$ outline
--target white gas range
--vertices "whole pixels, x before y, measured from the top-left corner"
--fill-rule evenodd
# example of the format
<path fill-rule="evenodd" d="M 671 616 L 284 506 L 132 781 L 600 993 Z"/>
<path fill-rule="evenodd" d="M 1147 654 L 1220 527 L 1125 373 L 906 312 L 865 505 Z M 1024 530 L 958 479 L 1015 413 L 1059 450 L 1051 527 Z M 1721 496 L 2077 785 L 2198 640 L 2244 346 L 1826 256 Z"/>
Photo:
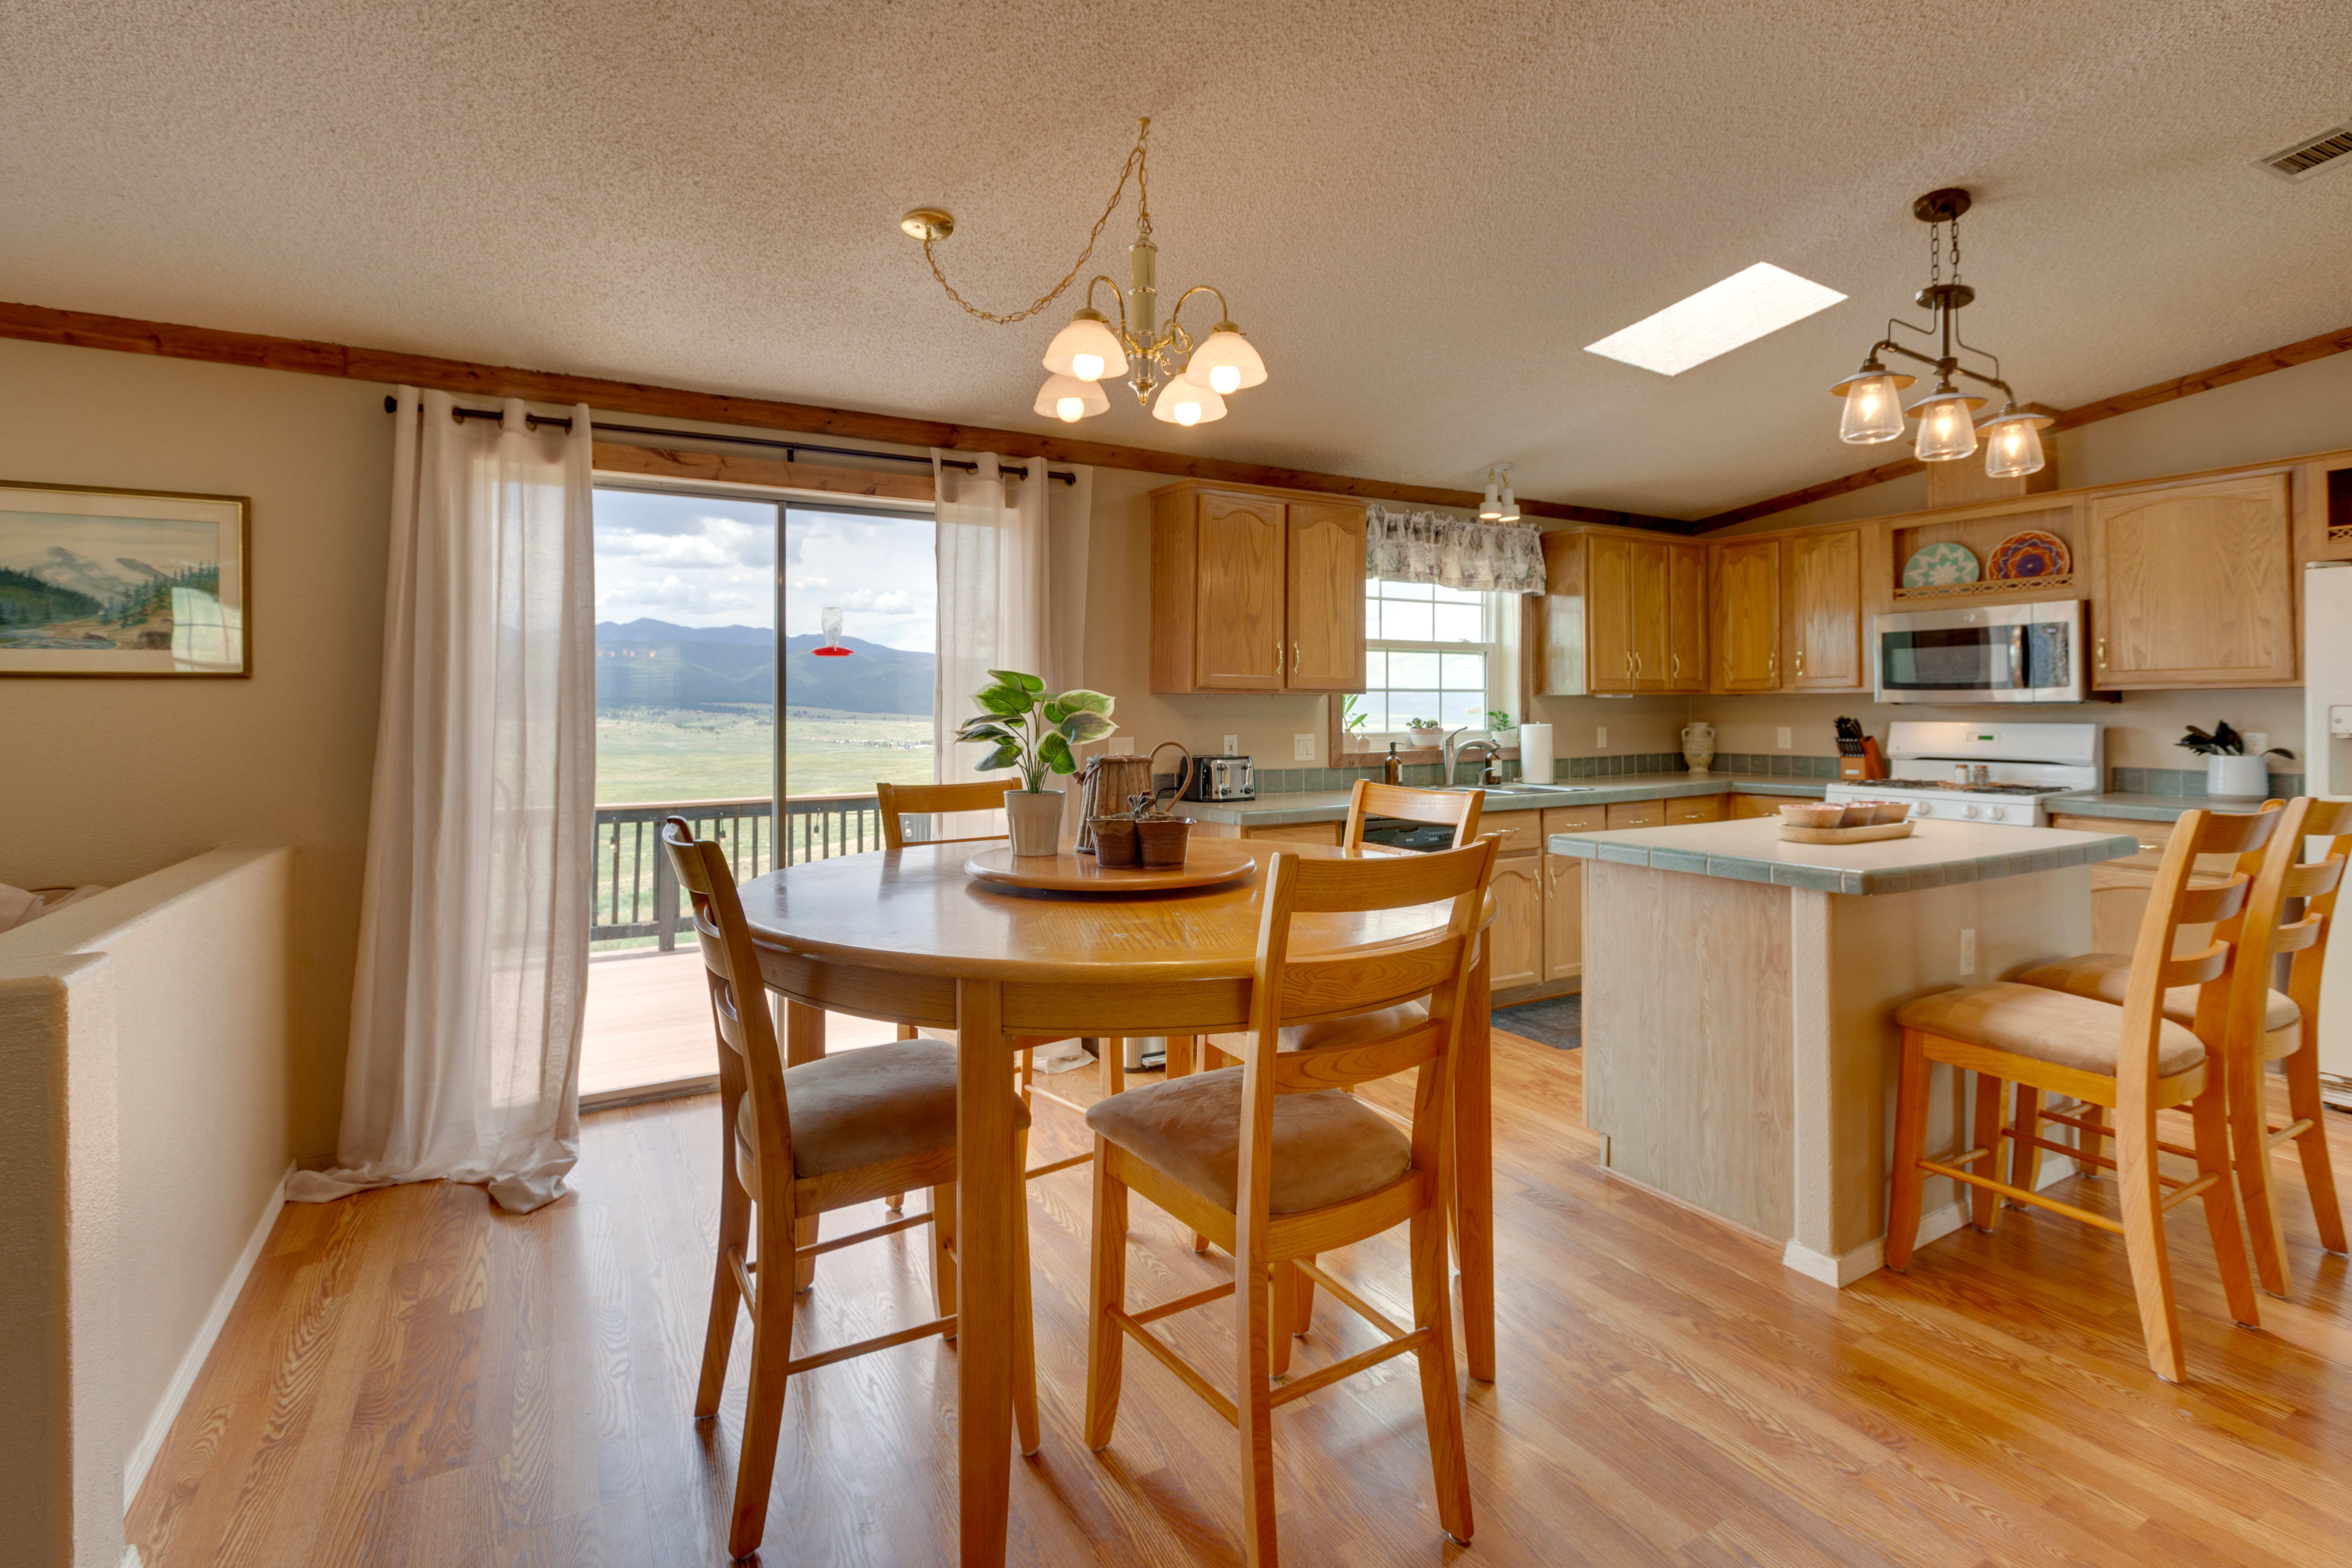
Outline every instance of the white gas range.
<path fill-rule="evenodd" d="M 1887 753 L 1891 778 L 1878 781 L 1839 781 L 1827 787 L 1827 801 L 1899 800 L 1910 803 L 1912 817 L 1980 821 L 2018 826 L 2042 826 L 2047 797 L 2104 789 L 2104 744 L 2098 725 L 2031 722 L 1895 721 L 1889 725 Z"/>

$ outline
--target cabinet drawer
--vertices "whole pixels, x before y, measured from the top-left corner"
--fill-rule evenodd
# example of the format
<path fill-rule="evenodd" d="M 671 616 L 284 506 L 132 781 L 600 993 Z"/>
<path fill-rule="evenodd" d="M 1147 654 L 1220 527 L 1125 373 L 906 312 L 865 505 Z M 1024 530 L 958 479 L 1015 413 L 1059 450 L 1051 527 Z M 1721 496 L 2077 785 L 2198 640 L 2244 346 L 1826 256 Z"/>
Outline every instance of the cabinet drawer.
<path fill-rule="evenodd" d="M 1247 827 L 1243 836 L 1250 839 L 1306 843 L 1336 847 L 1340 843 L 1344 824 L 1337 822 Z"/>
<path fill-rule="evenodd" d="M 1544 837 L 1556 834 L 1598 831 L 1606 826 L 1605 807 L 1597 805 L 1584 807 L 1545 809 L 1541 815 Z"/>
<path fill-rule="evenodd" d="M 1535 852 L 1541 845 L 1541 813 L 1530 809 L 1483 816 L 1480 825 L 1480 836 L 1499 837 L 1498 855 L 1505 856 Z"/>
<path fill-rule="evenodd" d="M 1650 800 L 1612 804 L 1606 806 L 1606 826 L 1610 830 L 1663 826 L 1666 820 L 1664 800 Z"/>
<path fill-rule="evenodd" d="M 1667 820 L 1670 824 L 1709 823 L 1722 820 L 1725 814 L 1725 797 L 1717 795 L 1668 799 L 1664 804 Z"/>

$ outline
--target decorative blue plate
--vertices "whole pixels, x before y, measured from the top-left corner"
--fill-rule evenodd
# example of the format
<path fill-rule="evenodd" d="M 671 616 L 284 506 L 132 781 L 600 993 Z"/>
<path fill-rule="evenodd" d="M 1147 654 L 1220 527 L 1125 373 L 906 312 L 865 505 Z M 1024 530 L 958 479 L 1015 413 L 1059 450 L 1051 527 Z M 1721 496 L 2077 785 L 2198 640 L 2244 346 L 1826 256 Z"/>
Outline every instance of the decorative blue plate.
<path fill-rule="evenodd" d="M 1903 586 L 1914 588 L 1963 584 L 1977 582 L 1980 574 L 1979 562 L 1972 552 L 1956 542 L 1942 542 L 1926 546 L 1912 555 L 1906 564 L 1903 575 Z"/>

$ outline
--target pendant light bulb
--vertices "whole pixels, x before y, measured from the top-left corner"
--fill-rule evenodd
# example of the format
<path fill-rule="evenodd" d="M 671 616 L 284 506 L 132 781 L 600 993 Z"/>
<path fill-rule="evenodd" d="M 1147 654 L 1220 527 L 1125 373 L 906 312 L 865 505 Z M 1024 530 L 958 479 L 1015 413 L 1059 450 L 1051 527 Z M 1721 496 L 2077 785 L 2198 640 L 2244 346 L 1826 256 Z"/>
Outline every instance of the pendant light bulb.
<path fill-rule="evenodd" d="M 1977 450 L 1978 441 L 1972 415 L 1984 400 L 1958 393 L 1947 383 L 1914 405 L 1909 412 L 1920 420 L 1914 455 L 1921 461 L 1949 461 L 1966 458 Z"/>
<path fill-rule="evenodd" d="M 1126 374 L 1128 366 L 1124 349 L 1104 316 L 1089 308 L 1081 308 L 1053 339 L 1043 359 L 1044 367 L 1055 374 L 1090 383 Z"/>
<path fill-rule="evenodd" d="M 1034 413 L 1067 423 L 1075 423 L 1085 417 L 1107 412 L 1109 405 L 1108 397 L 1098 383 L 1062 374 L 1047 376 L 1033 406 Z"/>
<path fill-rule="evenodd" d="M 2039 429 L 2052 422 L 2048 416 L 2018 412 L 2011 406 L 1984 425 L 1982 432 L 1987 450 L 1986 473 L 1992 478 L 2023 477 L 2040 470 L 2047 464 Z"/>
<path fill-rule="evenodd" d="M 1848 384 L 1839 437 L 1849 444 L 1874 444 L 1900 438 L 1906 432 L 1906 419 L 1899 398 L 1898 378 L 1884 373 L 1858 377 Z"/>
<path fill-rule="evenodd" d="M 1503 509 L 1500 493 L 1501 484 L 1496 470 L 1490 468 L 1484 497 L 1476 515 L 1481 521 L 1498 521 L 1502 520 Z"/>
<path fill-rule="evenodd" d="M 1223 395 L 1259 385 L 1267 379 L 1262 357 L 1233 321 L 1218 321 L 1205 339 L 1192 352 L 1182 377 Z"/>
<path fill-rule="evenodd" d="M 1512 486 L 1507 476 L 1502 485 L 1500 514 L 1497 521 L 1507 523 L 1519 521 L 1521 513 L 1517 506 Z"/>
<path fill-rule="evenodd" d="M 1151 413 L 1155 419 L 1185 426 L 1212 422 L 1223 417 L 1226 412 L 1223 398 L 1213 389 L 1194 384 L 1181 376 L 1167 383 L 1153 404 Z"/>

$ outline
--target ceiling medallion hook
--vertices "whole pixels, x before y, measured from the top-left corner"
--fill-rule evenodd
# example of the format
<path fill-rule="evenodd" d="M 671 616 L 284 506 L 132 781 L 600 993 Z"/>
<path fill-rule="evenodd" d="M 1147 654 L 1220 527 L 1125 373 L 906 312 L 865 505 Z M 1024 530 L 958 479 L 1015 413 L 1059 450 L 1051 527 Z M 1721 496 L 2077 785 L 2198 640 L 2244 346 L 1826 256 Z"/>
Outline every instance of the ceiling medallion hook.
<path fill-rule="evenodd" d="M 1186 289 L 1160 321 L 1148 183 L 1150 117 L 1139 117 L 1138 133 L 1112 194 L 1077 259 L 1057 283 L 1021 310 L 997 314 L 971 305 L 944 277 L 934 247 L 955 232 L 953 216 L 939 207 L 914 207 L 900 218 L 900 230 L 922 243 L 932 274 L 949 298 L 970 315 L 997 324 L 1013 324 L 1039 313 L 1078 279 L 1132 178 L 1138 189 L 1138 234 L 1129 252 L 1129 281 L 1123 294 L 1116 280 L 1099 274 L 1087 279 L 1087 300 L 1047 347 L 1043 363 L 1050 374 L 1033 407 L 1036 414 L 1069 423 L 1107 411 L 1109 403 L 1100 383 L 1123 377 L 1153 418 L 1187 426 L 1223 418 L 1226 395 L 1260 384 L 1267 378 L 1263 360 L 1231 317 L 1222 290 L 1204 284 Z M 1178 321 L 1184 305 L 1197 293 L 1214 297 L 1219 318 L 1199 337 Z M 1109 283 L 1119 313 L 1116 326 L 1091 305 L 1095 285 Z"/>

